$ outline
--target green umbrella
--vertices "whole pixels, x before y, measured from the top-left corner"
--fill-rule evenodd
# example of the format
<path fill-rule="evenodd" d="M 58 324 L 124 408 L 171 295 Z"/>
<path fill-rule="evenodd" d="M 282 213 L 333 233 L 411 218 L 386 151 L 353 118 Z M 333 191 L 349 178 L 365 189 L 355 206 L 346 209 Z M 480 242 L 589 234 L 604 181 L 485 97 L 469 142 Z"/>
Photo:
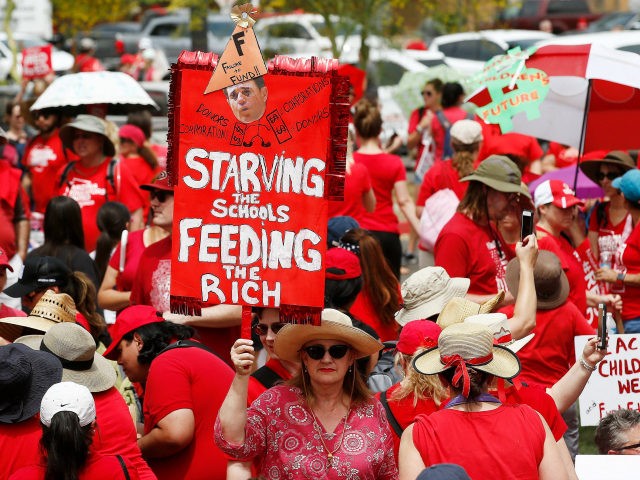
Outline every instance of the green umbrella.
<path fill-rule="evenodd" d="M 409 118 L 412 111 L 424 105 L 421 93 L 421 91 L 427 81 L 438 78 L 444 82 L 458 82 L 464 85 L 465 76 L 459 72 L 446 65 L 438 65 L 427 70 L 421 71 L 406 72 L 392 92 L 392 98 L 397 102 L 406 118 Z"/>

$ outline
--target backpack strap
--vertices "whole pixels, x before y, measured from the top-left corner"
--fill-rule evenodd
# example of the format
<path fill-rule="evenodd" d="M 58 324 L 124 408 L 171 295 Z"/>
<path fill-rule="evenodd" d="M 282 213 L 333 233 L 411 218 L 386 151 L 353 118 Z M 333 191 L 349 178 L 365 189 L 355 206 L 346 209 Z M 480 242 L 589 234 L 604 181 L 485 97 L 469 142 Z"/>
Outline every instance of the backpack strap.
<path fill-rule="evenodd" d="M 272 387 L 276 382 L 283 380 L 275 371 L 268 367 L 265 365 L 255 371 L 251 376 L 253 377 L 265 387 L 268 388 Z"/>
<path fill-rule="evenodd" d="M 179 340 L 171 344 L 170 344 L 158 353 L 158 356 L 170 350 L 178 348 L 187 348 L 192 347 L 199 348 L 208 352 L 214 355 L 219 358 L 222 358 L 218 354 L 203 344 L 195 341 L 186 339 L 187 340 Z"/>
<path fill-rule="evenodd" d="M 398 437 L 401 437 L 404 430 L 400 425 L 395 416 L 391 410 L 386 397 L 387 391 L 383 391 L 380 396 L 380 400 L 385 410 L 389 423 Z"/>
<path fill-rule="evenodd" d="M 72 161 L 67 163 L 60 177 L 58 185 L 58 189 L 62 187 L 66 182 L 69 174 L 70 172 L 74 167 L 76 162 Z"/>
<path fill-rule="evenodd" d="M 444 143 L 443 150 L 443 159 L 450 158 L 453 154 L 453 150 L 451 146 L 451 137 L 450 132 L 451 124 L 441 109 L 435 112 L 437 118 L 442 126 L 445 133 Z"/>
<path fill-rule="evenodd" d="M 117 184 L 118 186 L 120 181 L 116 182 L 116 176 L 119 175 L 119 170 L 117 173 L 116 170 L 118 162 L 117 158 L 112 157 L 109 163 L 107 170 L 106 181 L 111 186 L 115 196 L 117 196 L 118 192 Z M 107 196 L 107 201 L 108 199 L 108 193 Z"/>
<path fill-rule="evenodd" d="M 124 461 L 121 455 L 116 455 L 117 458 L 120 464 L 123 471 L 124 476 L 125 480 L 130 480 L 130 476 L 128 470 Z"/>

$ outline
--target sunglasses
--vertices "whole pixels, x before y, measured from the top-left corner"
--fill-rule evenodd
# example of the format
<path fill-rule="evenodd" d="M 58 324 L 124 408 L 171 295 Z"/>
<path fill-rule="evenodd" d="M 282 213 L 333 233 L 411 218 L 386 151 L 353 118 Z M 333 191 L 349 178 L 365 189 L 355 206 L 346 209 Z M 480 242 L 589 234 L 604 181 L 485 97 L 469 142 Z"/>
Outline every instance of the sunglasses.
<path fill-rule="evenodd" d="M 278 322 L 270 325 L 261 323 L 255 324 L 252 329 L 255 334 L 259 336 L 267 335 L 269 328 L 276 335 L 287 323 Z"/>
<path fill-rule="evenodd" d="M 630 449 L 636 449 L 640 448 L 640 443 L 636 443 L 636 444 L 625 446 L 614 450 L 619 451 Z"/>
<path fill-rule="evenodd" d="M 421 91 L 422 95 L 430 96 L 429 97 L 433 95 L 433 92 L 426 90 Z"/>
<path fill-rule="evenodd" d="M 596 176 L 597 180 L 600 181 L 605 180 L 603 179 L 608 178 L 609 180 L 613 180 L 621 175 L 620 173 L 612 172 L 605 173 L 601 172 L 598 172 Z"/>
<path fill-rule="evenodd" d="M 94 134 L 87 132 L 77 132 L 73 134 L 73 140 L 78 139 L 90 139 L 94 137 Z"/>
<path fill-rule="evenodd" d="M 163 190 L 150 190 L 150 198 L 151 200 L 156 199 L 161 203 L 165 202 L 169 196 L 173 196 L 173 192 L 171 192 Z"/>
<path fill-rule="evenodd" d="M 348 345 L 333 345 L 326 349 L 321 345 L 313 345 L 302 348 L 312 360 L 320 360 L 324 357 L 326 352 L 328 351 L 330 356 L 334 359 L 340 359 L 344 357 L 350 348 Z"/>

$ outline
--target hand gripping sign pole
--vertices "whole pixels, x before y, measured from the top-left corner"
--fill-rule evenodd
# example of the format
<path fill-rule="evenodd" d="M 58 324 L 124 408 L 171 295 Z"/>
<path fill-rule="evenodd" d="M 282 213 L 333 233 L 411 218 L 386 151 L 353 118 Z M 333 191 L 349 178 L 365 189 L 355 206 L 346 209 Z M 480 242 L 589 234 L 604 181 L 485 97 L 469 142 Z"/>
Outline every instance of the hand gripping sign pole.
<path fill-rule="evenodd" d="M 211 53 L 183 51 L 172 70 L 170 97 L 168 168 L 175 194 L 173 242 L 171 282 L 171 311 L 197 315 L 203 306 L 221 304 L 243 304 L 243 336 L 249 336 L 251 307 L 279 308 L 286 321 L 319 323 L 324 300 L 324 257 L 326 246 L 327 201 L 342 199 L 346 158 L 346 142 L 349 117 L 348 80 L 337 74 L 338 61 L 322 59 L 294 59 L 278 56 L 265 69 L 249 16 L 253 12 L 251 4 L 233 8 L 237 26 L 220 59 Z"/>

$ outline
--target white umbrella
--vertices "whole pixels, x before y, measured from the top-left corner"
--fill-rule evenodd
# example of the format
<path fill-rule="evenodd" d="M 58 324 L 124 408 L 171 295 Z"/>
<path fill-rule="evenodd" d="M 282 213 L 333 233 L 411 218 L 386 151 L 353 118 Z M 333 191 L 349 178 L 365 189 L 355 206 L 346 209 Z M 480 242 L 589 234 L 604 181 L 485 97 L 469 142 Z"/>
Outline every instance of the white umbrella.
<path fill-rule="evenodd" d="M 30 108 L 31 112 L 49 108 L 58 108 L 75 111 L 73 113 L 82 113 L 86 105 L 108 105 L 108 114 L 122 114 L 134 110 L 148 108 L 159 109 L 159 107 L 137 81 L 125 73 L 117 72 L 102 71 L 71 74 L 59 77 L 41 94 Z"/>

